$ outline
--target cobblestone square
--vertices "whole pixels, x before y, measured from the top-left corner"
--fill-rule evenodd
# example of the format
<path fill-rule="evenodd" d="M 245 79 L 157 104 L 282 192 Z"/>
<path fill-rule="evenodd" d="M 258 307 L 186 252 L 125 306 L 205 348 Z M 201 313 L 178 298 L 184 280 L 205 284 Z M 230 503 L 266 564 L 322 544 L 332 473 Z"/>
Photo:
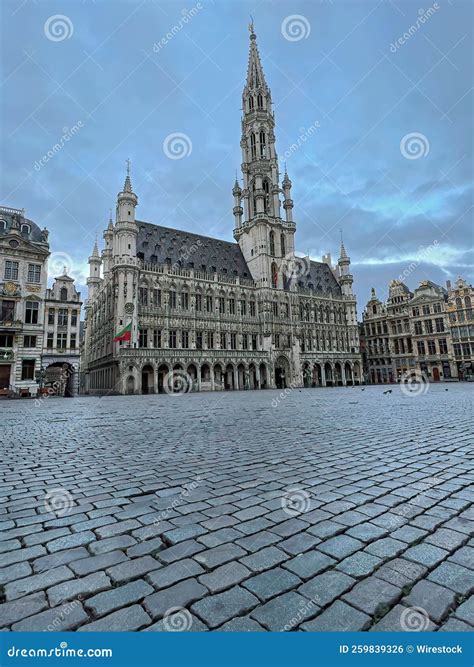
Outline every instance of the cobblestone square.
<path fill-rule="evenodd" d="M 474 553 L 472 388 L 470 384 L 430 385 L 425 393 L 384 386 L 204 393 L 118 397 L 1 401 L 0 559 L 0 629 L 18 631 L 70 630 L 181 631 L 473 630 Z"/>

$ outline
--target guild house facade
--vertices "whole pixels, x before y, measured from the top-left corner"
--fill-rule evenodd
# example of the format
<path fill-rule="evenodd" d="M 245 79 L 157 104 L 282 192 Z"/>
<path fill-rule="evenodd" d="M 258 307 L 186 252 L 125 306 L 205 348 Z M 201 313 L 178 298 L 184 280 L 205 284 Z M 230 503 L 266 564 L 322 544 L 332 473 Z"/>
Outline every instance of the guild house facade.
<path fill-rule="evenodd" d="M 353 283 L 348 256 L 342 242 L 337 266 L 333 267 L 329 254 L 320 262 L 296 256 L 291 183 L 286 171 L 281 182 L 275 143 L 275 123 L 270 90 L 265 79 L 252 25 L 248 69 L 242 100 L 242 184 L 236 180 L 233 189 L 234 243 L 140 221 L 136 216 L 138 198 L 132 187 L 129 170 L 117 199 L 115 224 L 111 219 L 103 235 L 104 247 L 100 253 L 96 243 L 89 259 L 88 293 L 83 353 L 84 391 L 91 393 L 152 393 L 166 391 L 256 389 L 276 387 L 359 384 L 363 379 Z"/>

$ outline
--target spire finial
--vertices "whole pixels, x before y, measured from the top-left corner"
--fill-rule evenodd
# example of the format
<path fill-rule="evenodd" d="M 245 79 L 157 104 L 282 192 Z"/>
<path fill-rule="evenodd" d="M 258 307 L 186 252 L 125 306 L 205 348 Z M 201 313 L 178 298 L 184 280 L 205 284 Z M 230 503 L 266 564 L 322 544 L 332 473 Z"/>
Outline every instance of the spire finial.
<path fill-rule="evenodd" d="M 127 167 L 127 176 L 131 175 L 130 174 L 130 160 L 128 157 L 126 161 Z"/>
<path fill-rule="evenodd" d="M 130 177 L 130 160 L 128 157 L 126 161 L 127 168 L 126 177 L 123 190 L 124 192 L 131 193 L 132 189 Z"/>
<path fill-rule="evenodd" d="M 257 36 L 255 35 L 254 26 L 254 21 L 252 16 L 250 14 L 250 22 L 248 26 L 248 28 L 251 38 Z"/>
<path fill-rule="evenodd" d="M 63 267 L 63 275 L 67 275 L 67 267 L 65 264 Z"/>

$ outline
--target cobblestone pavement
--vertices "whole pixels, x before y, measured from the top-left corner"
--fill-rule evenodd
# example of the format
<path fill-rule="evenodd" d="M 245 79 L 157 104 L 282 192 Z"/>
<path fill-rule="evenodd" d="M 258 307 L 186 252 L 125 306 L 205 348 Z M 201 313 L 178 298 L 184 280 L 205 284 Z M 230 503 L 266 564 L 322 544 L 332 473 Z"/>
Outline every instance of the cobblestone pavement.
<path fill-rule="evenodd" d="M 398 386 L 292 390 L 287 395 L 274 391 L 93 398 L 1 402 L 0 529 L 0 628 L 15 630 L 225 630 L 305 630 L 472 630 L 474 625 L 474 586 L 472 385 L 432 385 L 426 393 L 405 395 Z"/>

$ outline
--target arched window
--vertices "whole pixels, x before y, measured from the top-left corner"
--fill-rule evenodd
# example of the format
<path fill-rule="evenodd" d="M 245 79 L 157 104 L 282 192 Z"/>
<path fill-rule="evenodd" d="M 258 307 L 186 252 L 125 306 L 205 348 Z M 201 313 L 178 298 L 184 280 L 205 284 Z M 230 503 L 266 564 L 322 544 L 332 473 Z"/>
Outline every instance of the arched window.
<path fill-rule="evenodd" d="M 265 133 L 263 130 L 259 132 L 260 155 L 261 159 L 266 157 L 266 138 Z"/>
<path fill-rule="evenodd" d="M 254 101 L 253 96 L 250 96 L 248 100 L 249 110 L 250 111 L 252 111 L 254 108 Z"/>
<path fill-rule="evenodd" d="M 270 201 L 269 184 L 267 180 L 263 180 L 263 188 L 265 196 L 264 197 L 264 213 L 268 213 L 270 209 Z"/>
<path fill-rule="evenodd" d="M 283 256 L 287 255 L 286 254 L 286 247 L 285 238 L 284 234 L 281 234 L 280 238 L 281 254 Z"/>
<path fill-rule="evenodd" d="M 6 220 L 2 219 L 0 219 L 0 230 L 6 230 L 7 226 L 7 224 Z"/>
<path fill-rule="evenodd" d="M 257 106 L 259 110 L 263 110 L 263 98 L 261 94 L 258 94 L 257 99 Z"/>
<path fill-rule="evenodd" d="M 22 224 L 21 227 L 21 233 L 27 235 L 30 233 L 30 226 L 26 224 Z"/>
<path fill-rule="evenodd" d="M 328 306 L 326 309 L 326 322 L 329 323 L 330 321 L 330 310 Z"/>
<path fill-rule="evenodd" d="M 63 301 L 67 301 L 68 299 L 68 294 L 67 289 L 66 287 L 62 287 L 60 290 L 60 300 Z"/>
<path fill-rule="evenodd" d="M 457 297 L 456 300 L 456 307 L 460 309 L 464 306 L 462 306 L 462 302 L 461 298 Z"/>
<path fill-rule="evenodd" d="M 277 266 L 275 262 L 273 262 L 271 266 L 272 280 L 272 286 L 273 288 L 277 288 L 278 284 L 278 271 Z"/>
<path fill-rule="evenodd" d="M 251 133 L 250 138 L 251 156 L 252 158 L 256 158 L 256 141 L 255 134 L 253 133 Z"/>
<path fill-rule="evenodd" d="M 270 231 L 269 239 L 270 247 L 270 253 L 273 257 L 275 254 L 275 239 L 274 232 L 272 231 Z M 272 272 L 273 274 L 273 270 L 272 268 Z"/>
<path fill-rule="evenodd" d="M 471 308 L 471 298 L 468 296 L 466 296 L 465 299 L 465 307 L 467 308 Z"/>

